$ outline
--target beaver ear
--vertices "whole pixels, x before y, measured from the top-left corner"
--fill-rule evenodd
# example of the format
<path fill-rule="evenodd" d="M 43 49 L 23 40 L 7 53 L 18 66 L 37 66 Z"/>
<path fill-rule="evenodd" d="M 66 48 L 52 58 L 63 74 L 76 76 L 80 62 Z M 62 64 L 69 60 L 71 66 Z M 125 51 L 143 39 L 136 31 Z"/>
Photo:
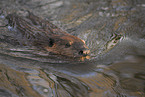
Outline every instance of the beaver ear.
<path fill-rule="evenodd" d="M 54 39 L 50 38 L 49 41 L 49 47 L 52 47 L 54 44 Z"/>

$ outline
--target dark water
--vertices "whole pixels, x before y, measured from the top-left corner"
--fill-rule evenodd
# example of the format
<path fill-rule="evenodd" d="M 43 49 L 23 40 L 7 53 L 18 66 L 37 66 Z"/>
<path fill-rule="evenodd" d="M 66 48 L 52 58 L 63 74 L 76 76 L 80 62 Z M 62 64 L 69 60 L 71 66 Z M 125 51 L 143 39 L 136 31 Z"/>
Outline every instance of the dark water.
<path fill-rule="evenodd" d="M 19 45 L 10 44 L 9 41 L 12 41 L 11 37 L 12 33 L 8 29 L 7 27 L 1 27 L 0 30 L 0 97 L 144 97 L 145 95 L 145 0 L 0 0 L 0 8 L 2 8 L 6 11 L 1 16 L 0 25 L 5 25 L 6 23 L 2 16 L 6 14 L 15 12 L 20 15 L 25 16 L 28 10 L 32 11 L 34 14 L 44 18 L 46 18 L 69 33 L 78 37 L 86 41 L 87 46 L 91 49 L 90 59 L 83 62 L 66 60 L 57 56 L 47 56 L 47 54 L 43 52 L 38 51 L 32 47 L 23 47 Z M 4 39 L 5 36 L 8 39 Z"/>

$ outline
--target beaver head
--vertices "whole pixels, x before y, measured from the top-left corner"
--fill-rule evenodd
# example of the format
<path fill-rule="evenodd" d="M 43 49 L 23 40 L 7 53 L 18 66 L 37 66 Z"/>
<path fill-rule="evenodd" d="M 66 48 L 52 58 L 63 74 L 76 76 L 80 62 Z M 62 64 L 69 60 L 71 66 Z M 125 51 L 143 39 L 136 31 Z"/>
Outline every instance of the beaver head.
<path fill-rule="evenodd" d="M 69 35 L 65 35 L 59 36 L 61 35 L 56 35 L 54 36 L 49 39 L 49 42 L 47 46 L 45 46 L 45 49 L 50 52 L 52 52 L 56 54 L 62 55 L 70 57 L 86 57 L 90 51 L 83 40 L 80 39 L 75 36 Z"/>

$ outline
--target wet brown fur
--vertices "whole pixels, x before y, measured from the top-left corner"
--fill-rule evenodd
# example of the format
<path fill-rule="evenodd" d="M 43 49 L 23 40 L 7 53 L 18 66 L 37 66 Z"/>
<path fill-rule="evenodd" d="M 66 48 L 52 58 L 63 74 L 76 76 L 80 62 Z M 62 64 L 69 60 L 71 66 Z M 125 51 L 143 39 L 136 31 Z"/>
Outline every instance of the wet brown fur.
<path fill-rule="evenodd" d="M 15 14 L 11 14 L 7 15 L 6 20 L 7 18 L 9 26 L 13 27 L 13 29 L 19 33 L 21 33 L 22 38 L 18 40 L 22 41 L 21 42 L 21 44 L 26 45 L 36 46 L 36 47 L 40 48 L 40 47 L 48 51 L 53 53 L 67 56 L 72 57 L 82 57 L 86 56 L 89 52 L 88 48 L 84 42 L 84 41 L 75 36 L 69 34 L 63 31 L 59 28 L 53 24 L 46 20 L 44 20 L 40 18 L 29 12 L 29 15 L 26 17 L 21 17 Z M 86 51 L 88 52 L 83 52 Z"/>

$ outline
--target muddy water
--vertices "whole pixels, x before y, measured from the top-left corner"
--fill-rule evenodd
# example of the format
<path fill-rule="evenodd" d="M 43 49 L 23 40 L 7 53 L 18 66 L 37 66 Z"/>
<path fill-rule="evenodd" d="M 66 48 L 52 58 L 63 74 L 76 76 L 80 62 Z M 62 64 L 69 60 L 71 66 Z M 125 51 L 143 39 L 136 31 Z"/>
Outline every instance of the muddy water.
<path fill-rule="evenodd" d="M 1 16 L 0 25 L 5 25 L 6 23 L 4 18 L 1 18 L 9 13 L 15 12 L 20 15 L 25 16 L 28 10 L 39 16 L 49 20 L 69 33 L 78 37 L 84 40 L 91 51 L 91 58 L 82 62 L 74 60 L 67 60 L 59 56 L 50 56 L 45 52 L 38 51 L 35 47 L 29 47 L 18 45 L 11 36 L 12 36 L 12 32 L 6 27 L 1 27 L 0 30 L 0 97 L 144 97 L 145 95 L 145 12 L 145 2 L 142 0 L 75 0 L 0 0 L 0 7 L 6 11 Z M 10 41 L 14 41 L 12 45 Z"/>

